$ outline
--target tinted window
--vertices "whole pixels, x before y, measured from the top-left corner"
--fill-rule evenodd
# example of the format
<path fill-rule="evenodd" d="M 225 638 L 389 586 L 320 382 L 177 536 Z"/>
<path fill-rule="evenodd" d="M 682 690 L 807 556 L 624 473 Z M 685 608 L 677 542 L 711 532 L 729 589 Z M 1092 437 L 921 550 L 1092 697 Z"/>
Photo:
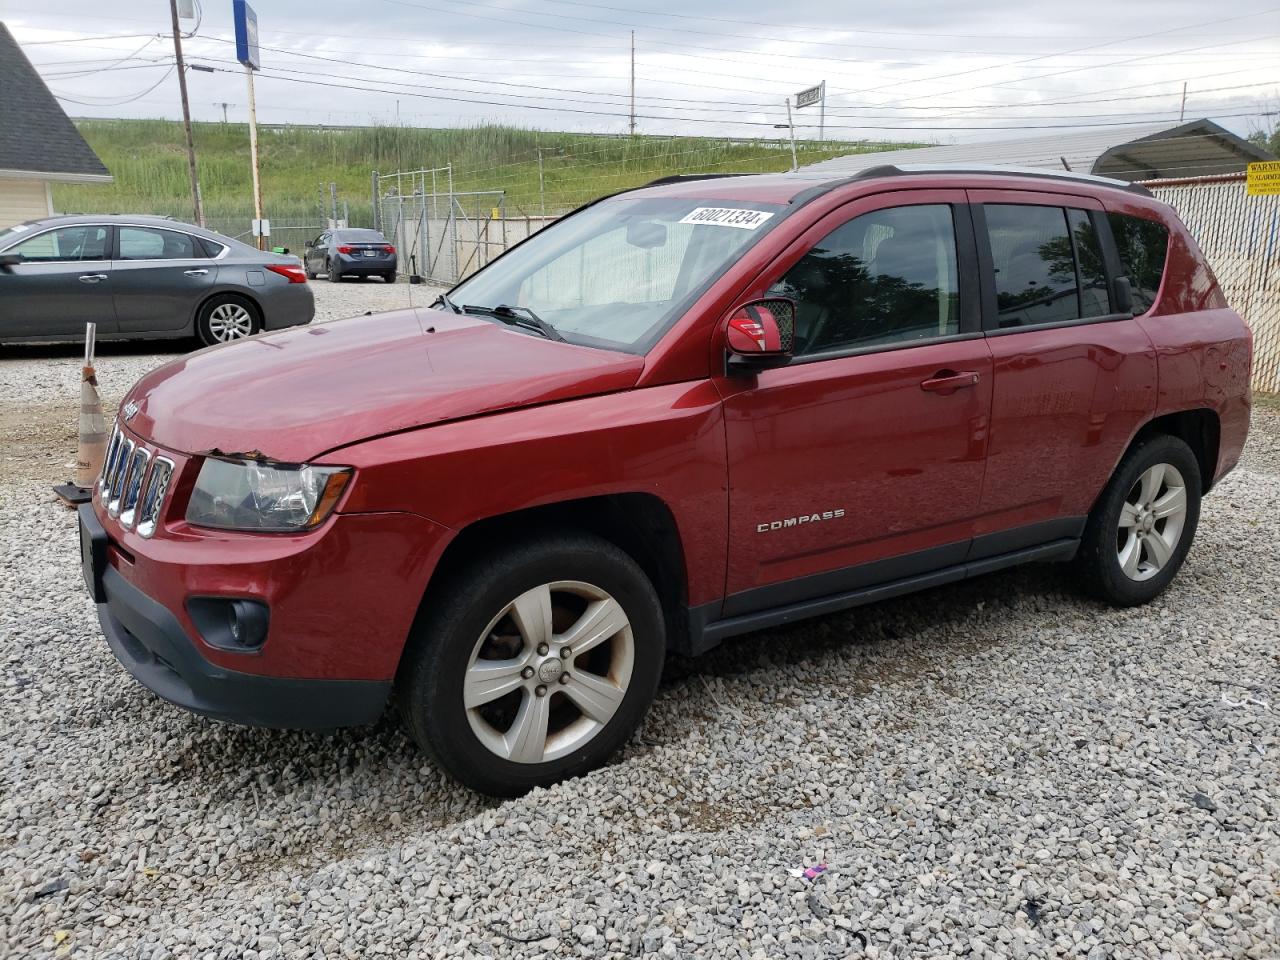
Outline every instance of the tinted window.
<path fill-rule="evenodd" d="M 883 209 L 857 217 L 828 234 L 771 288 L 771 293 L 792 298 L 797 304 L 795 353 L 808 354 L 956 334 L 960 328 L 956 246 L 952 210 L 948 205 L 922 205 Z"/>
<path fill-rule="evenodd" d="M 18 255 L 28 262 L 59 262 L 108 259 L 106 250 L 108 231 L 107 227 L 98 225 L 76 225 L 62 228 L 44 233 L 16 244 L 5 252 Z"/>
<path fill-rule="evenodd" d="M 1105 264 L 1094 223 L 1088 212 L 1070 208 L 1067 215 L 1074 241 L 1080 276 L 1081 317 L 1105 316 L 1111 312 Z"/>
<path fill-rule="evenodd" d="M 1168 233 L 1163 225 L 1155 221 L 1118 214 L 1109 214 L 1108 217 L 1118 250 L 1122 269 L 1129 279 L 1133 295 L 1135 314 L 1145 313 L 1154 305 L 1164 270 L 1168 244 Z"/>
<path fill-rule="evenodd" d="M 206 238 L 198 238 L 198 242 L 203 249 L 205 255 L 211 258 L 216 258 L 226 249 L 225 245 Z"/>
<path fill-rule="evenodd" d="M 1000 328 L 1073 320 L 1081 317 L 1071 237 L 1068 232 L 1066 214 L 1062 208 L 1044 206 L 991 204 L 984 207 L 995 275 L 998 322 Z"/>
<path fill-rule="evenodd" d="M 340 242 L 363 243 L 386 243 L 385 239 L 380 232 L 370 229 L 346 229 L 335 233 L 336 239 Z"/>
<path fill-rule="evenodd" d="M 204 256 L 203 250 L 197 252 L 194 239 L 189 235 L 167 230 L 141 227 L 121 226 L 119 230 L 119 260 L 190 259 Z"/>

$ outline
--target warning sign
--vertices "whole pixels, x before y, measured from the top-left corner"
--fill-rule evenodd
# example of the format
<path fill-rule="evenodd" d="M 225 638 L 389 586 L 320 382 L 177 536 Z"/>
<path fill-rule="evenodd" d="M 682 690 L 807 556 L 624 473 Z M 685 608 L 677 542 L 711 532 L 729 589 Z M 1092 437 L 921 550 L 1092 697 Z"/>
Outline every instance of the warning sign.
<path fill-rule="evenodd" d="M 1280 161 L 1250 163 L 1247 168 L 1246 191 L 1248 195 L 1280 195 Z"/>

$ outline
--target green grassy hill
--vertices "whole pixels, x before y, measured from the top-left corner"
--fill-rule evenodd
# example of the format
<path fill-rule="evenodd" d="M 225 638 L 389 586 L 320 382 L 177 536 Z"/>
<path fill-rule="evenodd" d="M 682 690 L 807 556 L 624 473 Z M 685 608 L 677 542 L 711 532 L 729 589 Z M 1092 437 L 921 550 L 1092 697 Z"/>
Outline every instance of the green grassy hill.
<path fill-rule="evenodd" d="M 265 211 L 274 221 L 320 222 L 327 214 L 328 182 L 337 182 L 340 201 L 347 200 L 353 225 L 370 222 L 370 172 L 453 165 L 456 190 L 505 190 L 508 215 L 539 214 L 544 200 L 548 213 L 566 210 L 601 195 L 675 173 L 784 171 L 790 165 L 789 145 L 783 140 L 756 141 L 681 137 L 617 137 L 545 132 L 496 125 L 454 129 L 266 127 L 259 130 Z M 77 126 L 116 178 L 111 186 L 55 184 L 53 201 L 60 212 L 158 213 L 190 220 L 191 206 L 180 122 L 160 120 L 81 120 Z M 244 124 L 199 123 L 194 132 L 206 215 L 215 227 L 236 232 L 247 228 L 252 209 L 247 128 Z M 885 144 L 830 142 L 799 144 L 801 164 L 861 150 L 885 149 Z M 538 151 L 543 155 L 544 190 L 539 194 Z"/>

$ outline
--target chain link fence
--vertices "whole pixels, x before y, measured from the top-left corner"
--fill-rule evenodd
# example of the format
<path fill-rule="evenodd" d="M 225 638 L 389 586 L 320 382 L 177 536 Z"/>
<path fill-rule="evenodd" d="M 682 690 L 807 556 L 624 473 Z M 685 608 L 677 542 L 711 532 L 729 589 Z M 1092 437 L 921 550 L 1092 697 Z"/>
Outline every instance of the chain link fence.
<path fill-rule="evenodd" d="M 438 283 L 453 284 L 479 269 L 506 250 L 508 243 L 528 235 L 528 223 L 523 231 L 517 226 L 512 229 L 519 237 L 511 237 L 506 213 L 505 191 L 454 191 L 451 166 L 374 175 L 378 227 L 399 250 L 400 269 Z"/>
<path fill-rule="evenodd" d="M 1155 196 L 1175 207 L 1212 266 L 1228 302 L 1250 326 L 1254 336 L 1253 388 L 1259 392 L 1280 393 L 1280 196 L 1248 196 L 1243 175 L 1177 181 L 1151 182 L 1146 185 Z"/>

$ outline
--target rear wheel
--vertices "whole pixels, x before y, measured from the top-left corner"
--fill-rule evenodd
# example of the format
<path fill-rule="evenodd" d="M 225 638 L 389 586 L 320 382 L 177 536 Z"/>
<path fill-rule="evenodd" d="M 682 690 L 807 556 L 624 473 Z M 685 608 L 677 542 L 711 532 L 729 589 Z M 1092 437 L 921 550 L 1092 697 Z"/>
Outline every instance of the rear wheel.
<path fill-rule="evenodd" d="M 1198 461 L 1186 442 L 1168 435 L 1157 435 L 1138 442 L 1125 454 L 1089 518 L 1076 563 L 1089 591 L 1115 605 L 1130 606 L 1146 603 L 1163 592 L 1179 570 L 1192 543 L 1198 523 L 1202 483 Z"/>
<path fill-rule="evenodd" d="M 203 305 L 197 319 L 197 336 L 207 346 L 230 342 L 250 336 L 261 329 L 261 323 L 256 306 L 246 298 L 233 294 L 222 294 L 212 298 Z"/>
<path fill-rule="evenodd" d="M 383 279 L 388 283 L 396 283 L 397 275 L 395 271 L 391 271 L 383 274 Z"/>
<path fill-rule="evenodd" d="M 328 281 L 336 283 L 341 281 L 341 274 L 338 268 L 331 262 L 326 262 L 326 274 Z"/>
<path fill-rule="evenodd" d="M 473 565 L 434 591 L 425 616 L 416 625 L 397 683 L 397 699 L 408 727 L 417 742 L 455 779 L 483 793 L 509 797 L 589 771 L 607 760 L 636 729 L 656 692 L 665 651 L 664 622 L 656 592 L 632 558 L 607 541 L 582 535 L 520 544 Z"/>

